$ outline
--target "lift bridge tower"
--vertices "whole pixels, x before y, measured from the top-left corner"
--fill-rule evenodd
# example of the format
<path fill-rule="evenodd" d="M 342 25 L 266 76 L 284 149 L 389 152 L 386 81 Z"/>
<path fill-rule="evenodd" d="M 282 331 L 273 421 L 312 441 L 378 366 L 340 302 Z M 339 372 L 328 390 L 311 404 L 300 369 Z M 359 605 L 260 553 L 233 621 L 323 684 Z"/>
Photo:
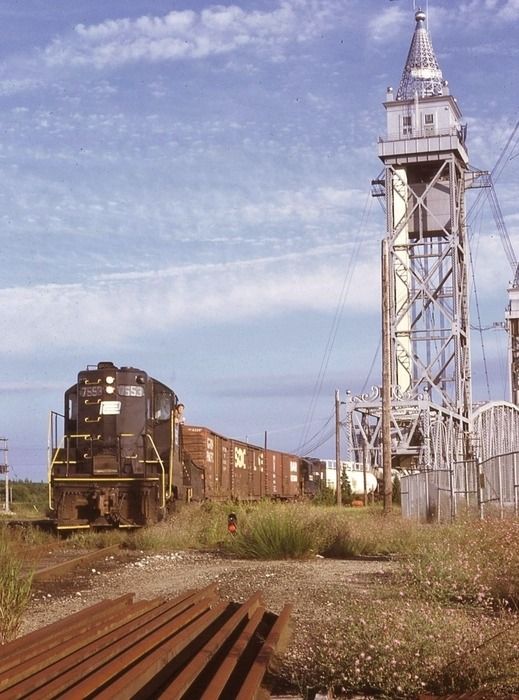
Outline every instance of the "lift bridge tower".
<path fill-rule="evenodd" d="M 465 189 L 477 185 L 482 174 L 469 166 L 466 144 L 466 130 L 459 107 L 442 75 L 426 25 L 426 14 L 421 9 L 415 13 L 416 26 L 397 94 L 389 87 L 386 97 L 387 134 L 379 139 L 378 154 L 384 166 L 383 172 L 373 183 L 373 195 L 383 198 L 387 228 L 382 248 L 383 326 L 384 351 L 383 374 L 384 400 L 381 387 L 376 387 L 368 394 L 347 397 L 348 458 L 375 467 L 382 465 L 382 444 L 391 444 L 391 464 L 393 468 L 418 470 L 452 469 L 452 464 L 470 456 L 471 395 L 468 276 L 469 262 L 465 206 Z"/>

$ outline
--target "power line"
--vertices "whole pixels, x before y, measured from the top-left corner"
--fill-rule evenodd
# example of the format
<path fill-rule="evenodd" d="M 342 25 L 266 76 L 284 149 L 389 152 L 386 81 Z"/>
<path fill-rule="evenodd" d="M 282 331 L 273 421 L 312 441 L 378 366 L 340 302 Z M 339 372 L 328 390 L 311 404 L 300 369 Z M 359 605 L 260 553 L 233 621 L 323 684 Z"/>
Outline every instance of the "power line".
<path fill-rule="evenodd" d="M 361 217 L 361 222 L 354 243 L 352 254 L 349 260 L 330 329 L 317 377 L 314 386 L 312 396 L 305 421 L 305 426 L 302 432 L 299 445 L 295 451 L 300 454 L 309 440 L 308 435 L 319 397 L 320 397 L 329 362 L 339 328 L 342 315 L 359 254 L 361 242 L 371 209 L 371 192 L 369 192 L 365 202 Z"/>

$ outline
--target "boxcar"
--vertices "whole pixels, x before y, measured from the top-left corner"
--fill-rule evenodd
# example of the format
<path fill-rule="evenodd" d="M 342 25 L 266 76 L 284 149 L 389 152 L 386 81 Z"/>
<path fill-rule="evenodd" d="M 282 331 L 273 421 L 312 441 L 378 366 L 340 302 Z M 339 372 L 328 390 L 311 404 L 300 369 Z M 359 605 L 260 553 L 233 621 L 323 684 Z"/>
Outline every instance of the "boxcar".
<path fill-rule="evenodd" d="M 301 461 L 297 456 L 267 449 L 245 442 L 225 437 L 206 427 L 183 425 L 182 430 L 182 445 L 184 458 L 191 459 L 193 463 L 205 471 L 205 498 L 216 500 L 236 499 L 243 500 L 251 500 L 263 498 L 273 498 L 294 499 L 304 494 L 304 474 L 301 468 Z"/>

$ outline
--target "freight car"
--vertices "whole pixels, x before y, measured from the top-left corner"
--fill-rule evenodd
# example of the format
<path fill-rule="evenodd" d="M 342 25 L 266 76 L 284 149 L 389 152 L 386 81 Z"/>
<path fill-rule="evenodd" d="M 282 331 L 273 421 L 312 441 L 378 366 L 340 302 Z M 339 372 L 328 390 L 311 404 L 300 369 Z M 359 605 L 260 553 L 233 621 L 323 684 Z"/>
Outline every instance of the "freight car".
<path fill-rule="evenodd" d="M 64 413 L 51 412 L 49 436 L 49 502 L 51 514 L 59 530 L 104 527 L 138 527 L 157 522 L 178 502 L 197 500 L 259 499 L 265 497 L 291 499 L 298 498 L 311 488 L 306 461 L 292 455 L 265 449 L 222 436 L 206 428 L 184 425 L 179 399 L 172 390 L 140 369 L 129 367 L 116 367 L 112 362 L 101 362 L 78 373 L 77 382 L 65 392 Z"/>
<path fill-rule="evenodd" d="M 306 461 L 294 455 L 262 448 L 248 443 L 224 437 L 205 427 L 183 425 L 182 430 L 182 449 L 185 462 L 194 464 L 204 469 L 205 497 L 212 500 L 226 500 L 230 499 L 253 500 L 263 498 L 294 499 L 304 495 L 309 488 L 306 465 Z"/>

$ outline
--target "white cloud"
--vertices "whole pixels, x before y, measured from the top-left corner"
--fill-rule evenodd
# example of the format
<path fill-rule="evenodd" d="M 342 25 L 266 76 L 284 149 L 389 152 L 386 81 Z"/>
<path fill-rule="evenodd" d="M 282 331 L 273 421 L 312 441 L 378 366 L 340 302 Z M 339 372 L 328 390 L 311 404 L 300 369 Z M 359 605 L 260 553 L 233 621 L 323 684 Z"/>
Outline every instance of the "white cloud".
<path fill-rule="evenodd" d="M 56 38 L 44 51 L 45 62 L 50 66 L 94 66 L 98 68 L 117 66 L 138 61 L 153 62 L 205 57 L 229 53 L 247 46 L 269 50 L 275 59 L 276 52 L 288 42 L 305 41 L 319 33 L 330 21 L 333 10 L 333 3 L 321 0 L 306 3 L 295 0 L 283 0 L 277 9 L 267 12 L 244 10 L 235 5 L 215 5 L 196 13 L 191 10 L 173 11 L 162 17 L 144 16 L 134 20 L 126 18 L 105 21 L 94 26 L 77 25 L 72 36 Z"/>
<path fill-rule="evenodd" d="M 0 390 L 7 392 L 27 392 L 57 390 L 61 391 L 63 388 L 63 384 L 56 381 L 47 381 L 31 379 L 16 381 L 6 381 L 0 380 Z"/>
<path fill-rule="evenodd" d="M 41 88 L 43 84 L 41 80 L 37 79 L 9 77 L 9 78 L 0 79 L 0 95 L 8 95 L 25 92 L 26 91 Z"/>
<path fill-rule="evenodd" d="M 519 0 L 508 0 L 503 7 L 499 9 L 498 13 L 498 17 L 503 20 L 514 20 L 519 18 Z"/>
<path fill-rule="evenodd" d="M 454 13 L 451 11 L 454 15 L 454 19 L 473 29 L 480 27 L 487 27 L 489 23 L 496 24 L 519 18 L 519 0 L 470 0 L 465 2 L 461 2 Z M 444 16 L 449 15 L 449 11 L 443 11 Z"/>
<path fill-rule="evenodd" d="M 0 304 L 5 311 L 3 315 L 3 348 L 20 354 L 34 351 L 37 347 L 70 348 L 78 346 L 97 347 L 102 340 L 119 346 L 147 334 L 180 327 L 198 326 L 202 323 L 221 324 L 294 312 L 333 312 L 346 275 L 350 280 L 351 293 L 346 300 L 346 306 L 357 311 L 375 311 L 379 308 L 378 268 L 370 262 L 358 262 L 354 269 L 350 265 L 346 246 L 328 246 L 303 255 L 291 255 L 228 264 L 194 265 L 137 273 L 101 275 L 88 284 L 60 285 L 42 285 L 35 287 L 0 290 Z"/>
<path fill-rule="evenodd" d="M 270 194 L 268 200 L 243 205 L 239 212 L 239 219 L 248 224 L 257 224 L 263 221 L 277 222 L 285 220 L 298 220 L 308 223 L 316 223 L 326 221 L 328 226 L 332 220 L 336 222 L 344 218 L 347 208 L 350 215 L 354 209 L 357 212 L 363 206 L 366 193 L 359 190 L 351 189 L 339 189 L 331 187 L 320 187 L 315 190 L 286 191 Z"/>
<path fill-rule="evenodd" d="M 369 22 L 368 27 L 369 39 L 374 42 L 387 42 L 388 38 L 401 33 L 403 29 L 408 27 L 409 23 L 409 14 L 405 11 L 399 5 L 391 4 L 376 14 L 373 19 Z"/>

